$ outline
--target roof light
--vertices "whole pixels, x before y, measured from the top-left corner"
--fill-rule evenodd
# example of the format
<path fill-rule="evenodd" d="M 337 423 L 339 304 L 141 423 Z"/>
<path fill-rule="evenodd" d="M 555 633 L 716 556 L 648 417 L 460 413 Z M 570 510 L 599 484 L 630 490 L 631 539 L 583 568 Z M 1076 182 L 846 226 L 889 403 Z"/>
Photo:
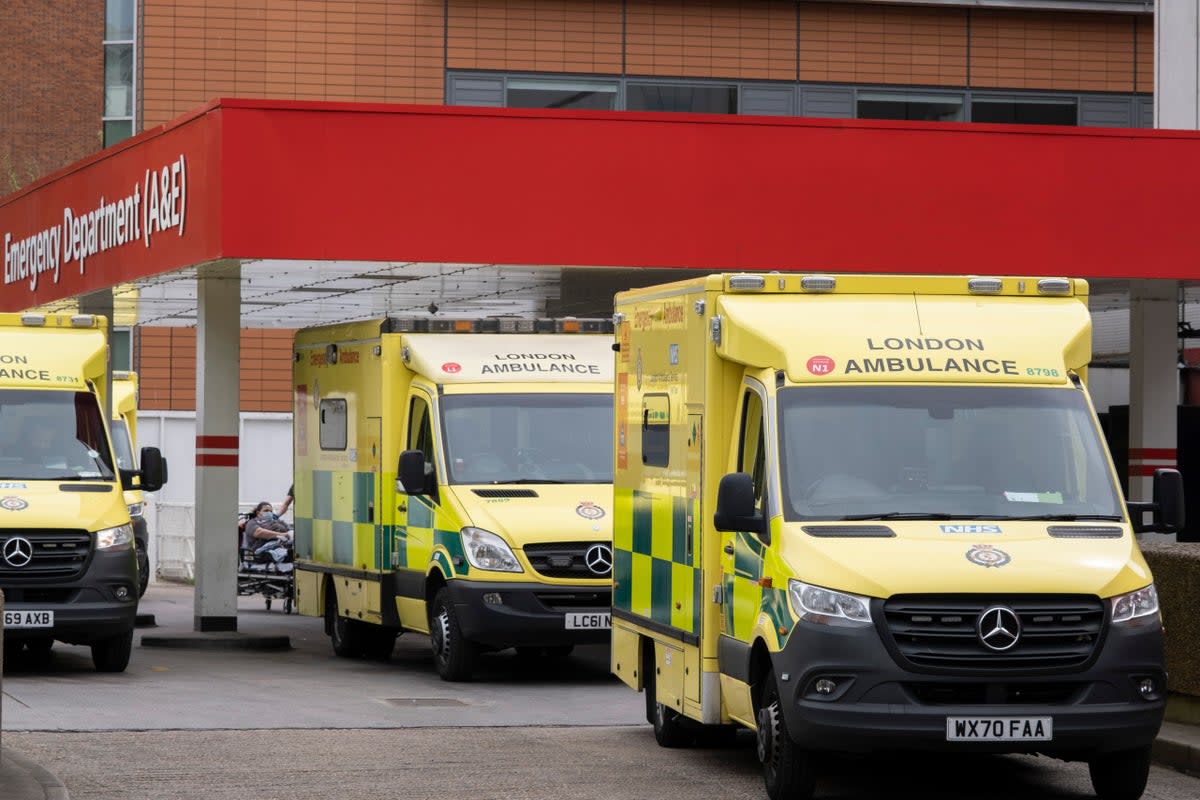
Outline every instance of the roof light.
<path fill-rule="evenodd" d="M 972 278 L 968 280 L 968 289 L 971 294 L 995 294 L 1000 293 L 1003 289 L 1003 283 L 1001 279 L 997 278 Z"/>
<path fill-rule="evenodd" d="M 559 321 L 558 329 L 562 332 L 569 332 L 574 333 L 580 331 L 580 325 L 578 320 L 574 318 L 568 318 Z"/>
<path fill-rule="evenodd" d="M 762 290 L 765 286 L 765 278 L 760 275 L 739 274 L 730 276 L 728 280 L 728 288 L 732 291 L 757 291 Z"/>
<path fill-rule="evenodd" d="M 836 289 L 836 278 L 829 276 L 804 276 L 801 280 L 801 288 L 806 291 L 817 292 L 828 292 Z"/>
<path fill-rule="evenodd" d="M 1066 295 L 1071 293 L 1072 286 L 1070 280 L 1059 278 L 1051 278 L 1039 280 L 1037 286 L 1039 294 Z"/>
<path fill-rule="evenodd" d="M 79 327 L 83 328 L 88 327 L 93 327 L 95 324 L 95 315 L 85 314 L 71 316 L 70 322 L 73 327 Z"/>
<path fill-rule="evenodd" d="M 532 333 L 535 329 L 535 321 L 531 319 L 527 319 L 516 317 L 497 318 L 498 327 L 498 331 L 504 333 Z"/>
<path fill-rule="evenodd" d="M 21 318 L 22 324 L 28 326 L 44 326 L 46 321 L 45 315 L 41 314 L 24 314 Z"/>

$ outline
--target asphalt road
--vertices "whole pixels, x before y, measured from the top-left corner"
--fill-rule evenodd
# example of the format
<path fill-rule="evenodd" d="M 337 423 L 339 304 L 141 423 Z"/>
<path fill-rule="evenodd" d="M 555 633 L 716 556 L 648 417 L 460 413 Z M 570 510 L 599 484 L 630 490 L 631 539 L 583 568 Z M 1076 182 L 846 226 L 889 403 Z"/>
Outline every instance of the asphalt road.
<path fill-rule="evenodd" d="M 561 663 L 538 666 L 504 653 L 487 659 L 479 682 L 450 685 L 433 674 L 425 640 L 402 636 L 390 663 L 358 662 L 333 658 L 320 620 L 264 611 L 261 599 L 242 599 L 241 631 L 290 635 L 294 649 L 285 652 L 201 651 L 137 647 L 127 673 L 109 676 L 93 673 L 87 649 L 57 645 L 49 665 L 13 664 L 4 676 L 4 745 L 48 769 L 64 781 L 73 800 L 312 800 L 339 797 L 515 799 L 728 800 L 765 798 L 750 735 L 742 734 L 730 747 L 681 750 L 659 749 L 642 717 L 642 699 L 609 676 L 605 649 L 589 647 Z M 1092 797 L 1086 766 L 1029 757 L 947 758 L 912 756 L 828 760 L 817 789 L 821 798 L 1079 799 Z M 154 586 L 141 607 L 159 620 L 155 634 L 190 631 L 193 610 L 189 587 Z M 1200 796 L 1200 780 L 1155 766 L 1145 798 L 1156 800 L 1194 800 Z"/>

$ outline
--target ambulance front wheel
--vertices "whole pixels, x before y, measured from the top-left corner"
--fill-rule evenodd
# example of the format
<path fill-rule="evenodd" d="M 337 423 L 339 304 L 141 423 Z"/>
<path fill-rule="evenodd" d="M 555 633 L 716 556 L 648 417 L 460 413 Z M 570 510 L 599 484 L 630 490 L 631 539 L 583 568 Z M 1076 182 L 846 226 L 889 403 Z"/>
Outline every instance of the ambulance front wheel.
<path fill-rule="evenodd" d="M 756 719 L 757 752 L 762 767 L 768 797 L 772 800 L 811 800 L 815 787 L 814 763 L 810 754 L 800 749 L 790 736 L 782 711 L 780 696 L 773 676 L 768 675 Z"/>
<path fill-rule="evenodd" d="M 1089 761 L 1089 771 L 1093 788 L 1099 800 L 1136 800 L 1142 796 L 1147 782 L 1151 759 L 1151 747 L 1143 747 L 1138 749 L 1106 754 Z"/>
<path fill-rule="evenodd" d="M 450 593 L 447 588 L 442 588 L 436 593 L 430 620 L 430 634 L 435 666 L 440 677 L 446 681 L 456 682 L 470 680 L 475 669 L 478 653 L 478 646 L 464 637 Z"/>

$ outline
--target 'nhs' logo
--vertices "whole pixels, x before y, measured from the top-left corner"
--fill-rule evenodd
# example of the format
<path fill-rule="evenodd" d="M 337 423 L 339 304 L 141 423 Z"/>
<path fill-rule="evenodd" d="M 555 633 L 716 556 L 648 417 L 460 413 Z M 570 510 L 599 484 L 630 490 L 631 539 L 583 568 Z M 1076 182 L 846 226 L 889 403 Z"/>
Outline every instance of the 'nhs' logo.
<path fill-rule="evenodd" d="M 940 527 L 943 533 L 958 534 L 997 534 L 1002 532 L 1000 526 L 996 525 L 961 524 L 959 525 L 941 525 Z"/>

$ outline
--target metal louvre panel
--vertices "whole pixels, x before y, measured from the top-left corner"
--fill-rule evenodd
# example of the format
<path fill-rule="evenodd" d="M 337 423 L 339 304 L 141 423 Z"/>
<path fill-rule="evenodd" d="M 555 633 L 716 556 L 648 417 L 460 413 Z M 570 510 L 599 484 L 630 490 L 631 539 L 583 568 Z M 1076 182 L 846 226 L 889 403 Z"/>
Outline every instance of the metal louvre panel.
<path fill-rule="evenodd" d="M 1105 618 L 1103 605 L 1098 598 L 1083 596 L 898 596 L 885 601 L 880 626 L 902 666 L 927 671 L 968 669 L 976 674 L 1020 670 L 1068 670 L 1082 668 L 1092 659 L 1101 640 Z M 1011 608 L 1020 620 L 1021 632 L 1018 642 L 1008 650 L 998 652 L 985 647 L 978 638 L 977 625 L 981 612 L 997 606 Z"/>
<path fill-rule="evenodd" d="M 92 537 L 87 531 L 75 530 L 7 529 L 0 532 L 0 553 L 10 539 L 21 536 L 32 543 L 32 559 L 27 566 L 15 567 L 0 557 L 0 577 L 5 579 L 38 578 L 72 578 L 81 573 L 86 566 L 92 547 Z"/>
<path fill-rule="evenodd" d="M 594 572 L 586 565 L 585 556 L 589 548 L 595 545 L 611 546 L 606 542 L 582 542 L 543 543 L 527 545 L 523 548 L 526 556 L 534 570 L 544 577 L 561 578 L 580 578 L 597 579 L 611 576 L 611 569 L 602 575 Z"/>

